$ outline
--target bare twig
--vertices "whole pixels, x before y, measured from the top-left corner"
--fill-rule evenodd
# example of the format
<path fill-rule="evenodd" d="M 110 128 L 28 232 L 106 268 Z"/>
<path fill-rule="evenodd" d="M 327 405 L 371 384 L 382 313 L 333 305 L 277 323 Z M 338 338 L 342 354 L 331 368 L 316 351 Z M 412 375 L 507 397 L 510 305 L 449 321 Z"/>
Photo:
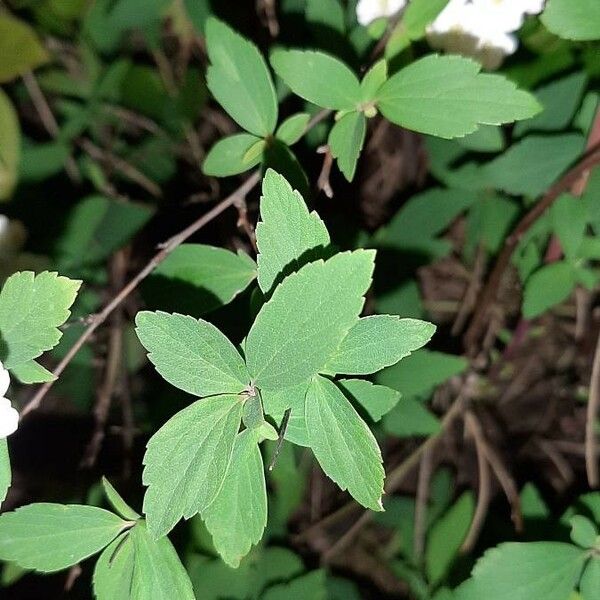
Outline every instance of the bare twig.
<path fill-rule="evenodd" d="M 593 362 L 589 396 L 587 407 L 585 439 L 585 448 L 586 470 L 588 481 L 591 488 L 597 488 L 600 482 L 599 467 L 597 457 L 597 446 L 598 442 L 597 438 L 596 429 L 597 418 L 600 408 L 600 336 L 599 334 L 596 346 Z"/>
<path fill-rule="evenodd" d="M 323 155 L 323 164 L 317 182 L 317 188 L 319 191 L 323 191 L 328 198 L 333 198 L 333 190 L 330 183 L 330 177 L 333 164 L 333 156 L 328 145 L 318 147 L 317 152 Z"/>

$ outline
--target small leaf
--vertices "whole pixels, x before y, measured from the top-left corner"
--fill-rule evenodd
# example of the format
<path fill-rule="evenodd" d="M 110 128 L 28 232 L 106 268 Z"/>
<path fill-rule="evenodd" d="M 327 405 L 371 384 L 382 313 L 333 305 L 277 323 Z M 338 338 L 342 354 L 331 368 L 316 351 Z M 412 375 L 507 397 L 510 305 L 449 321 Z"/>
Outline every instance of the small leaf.
<path fill-rule="evenodd" d="M 276 126 L 278 110 L 277 98 L 271 77 L 264 59 L 255 45 L 238 34 L 224 23 L 210 16 L 206 23 L 206 41 L 209 58 L 211 63 L 207 72 L 207 83 L 212 94 L 235 121 L 246 130 L 260 137 L 264 137 L 272 134 Z"/>
<path fill-rule="evenodd" d="M 345 115 L 335 123 L 329 134 L 328 142 L 333 157 L 337 159 L 338 166 L 348 181 L 352 181 L 355 173 L 358 159 L 364 143 L 366 128 L 366 116 L 361 112 L 352 111 Z"/>
<path fill-rule="evenodd" d="M 17 114 L 7 95 L 0 88 L 0 200 L 4 200 L 10 198 L 17 182 L 21 149 L 21 133 Z"/>
<path fill-rule="evenodd" d="M 106 497 L 113 509 L 123 518 L 130 521 L 135 521 L 141 518 L 124 500 L 112 485 L 106 477 L 102 477 L 101 483 Z"/>
<path fill-rule="evenodd" d="M 0 295 L 0 331 L 2 338 L 2 361 L 5 367 L 11 369 L 20 364 L 28 362 L 57 345 L 62 335 L 58 327 L 68 319 L 71 314 L 69 310 L 74 301 L 81 282 L 62 277 L 53 272 L 43 272 L 37 275 L 29 271 L 14 273 L 6 281 Z"/>
<path fill-rule="evenodd" d="M 407 397 L 401 397 L 395 407 L 384 417 L 384 430 L 390 434 L 401 438 L 417 436 L 427 436 L 435 434 L 439 432 L 441 428 L 439 420 L 420 402 L 413 398 Z"/>
<path fill-rule="evenodd" d="M 142 344 L 149 352 L 148 358 L 155 366 L 158 372 L 171 384 L 191 394 L 201 397 L 227 393 L 236 394 L 242 392 L 249 382 L 249 377 L 243 360 L 236 348 L 214 325 L 201 319 L 197 320 L 188 316 L 158 312 L 141 311 L 136 316 L 136 332 Z"/>
<path fill-rule="evenodd" d="M 481 65 L 472 60 L 456 56 L 445 56 L 431 55 L 416 61 L 391 77 L 379 91 L 378 107 L 386 118 L 400 126 L 420 132 L 450 139 L 472 133 L 482 124 L 498 125 L 532 117 L 540 110 L 539 104 L 531 94 L 517 89 L 514 83 L 499 75 L 485 74 L 480 73 Z"/>
<path fill-rule="evenodd" d="M 2 56 L 2 63 L 0 67 L 0 83 L 8 82 L 30 71 L 47 62 L 49 57 L 33 29 L 26 23 L 3 12 L 0 16 L 0 56 Z"/>
<path fill-rule="evenodd" d="M 375 422 L 379 422 L 384 415 L 394 408 L 400 399 L 400 393 L 390 388 L 359 379 L 341 379 L 337 383 L 347 397 L 359 404 L 368 414 L 371 419 Z"/>
<path fill-rule="evenodd" d="M 571 540 L 577 545 L 583 548 L 591 548 L 596 544 L 598 536 L 598 531 L 595 525 L 587 518 L 580 515 L 575 515 L 570 519 L 571 531 Z"/>
<path fill-rule="evenodd" d="M 27 384 L 42 383 L 57 380 L 56 376 L 34 360 L 33 360 L 20 364 L 12 368 L 12 372 L 21 383 Z"/>
<path fill-rule="evenodd" d="M 236 437 L 230 466 L 219 494 L 202 515 L 206 525 L 213 538 L 216 549 L 227 564 L 235 568 L 239 565 L 241 559 L 247 554 L 251 547 L 260 541 L 267 522 L 267 495 L 262 457 L 255 432 L 246 429 Z"/>
<path fill-rule="evenodd" d="M 253 157 L 248 156 L 248 152 L 258 143 L 263 141 L 261 138 L 247 133 L 240 133 L 223 138 L 213 145 L 207 155 L 202 165 L 202 170 L 204 174 L 211 176 L 224 177 L 242 173 L 252 168 L 261 162 L 262 156 L 262 152 L 256 153 Z"/>
<path fill-rule="evenodd" d="M 374 266 L 375 252 L 368 250 L 357 250 L 353 252 L 340 253 L 325 262 L 321 260 L 306 265 L 285 279 L 276 289 L 272 297 L 261 309 L 248 335 L 246 343 L 246 355 L 248 368 L 257 386 L 262 389 L 273 390 L 292 386 L 307 381 L 323 367 L 336 348 L 356 321 L 364 303 L 364 296 L 370 284 Z"/>
<path fill-rule="evenodd" d="M 370 374 L 392 365 L 428 343 L 436 330 L 435 326 L 428 322 L 415 319 L 403 319 L 394 315 L 375 315 L 362 318 L 354 325 L 325 366 L 324 372 L 330 374 L 340 374 L 359 375 Z"/>
<path fill-rule="evenodd" d="M 361 505 L 376 511 L 384 510 L 380 499 L 383 493 L 384 472 L 380 450 L 371 431 L 342 393 L 333 382 L 318 375 L 312 381 L 308 389 L 305 401 L 305 415 L 310 445 L 323 471 L 343 490 L 347 490 Z"/>
<path fill-rule="evenodd" d="M 220 395 L 200 400 L 179 412 L 157 431 L 148 443 L 144 461 L 143 483 L 148 487 L 144 500 L 144 512 L 147 516 L 149 530 L 155 538 L 167 534 L 182 517 L 188 519 L 209 507 L 219 492 L 228 469 L 237 432 L 241 421 L 242 403 L 237 395 Z"/>
<path fill-rule="evenodd" d="M 42 572 L 52 572 L 61 570 L 78 563 L 103 549 L 125 529 L 130 525 L 109 511 L 91 506 L 39 503 L 25 506 L 14 511 L 0 515 L 0 559 L 17 563 L 21 567 Z"/>
<path fill-rule="evenodd" d="M 265 390 L 262 391 L 263 404 L 265 412 L 271 416 L 279 424 L 281 424 L 286 410 L 290 409 L 290 414 L 285 432 L 285 439 L 295 444 L 305 447 L 309 447 L 308 433 L 306 428 L 305 415 L 305 397 L 308 386 L 308 382 L 304 382 L 298 385 L 271 391 Z"/>
<path fill-rule="evenodd" d="M 271 53 L 271 63 L 278 76 L 288 85 L 295 94 L 321 107 L 336 110 L 346 110 L 356 108 L 361 100 L 360 84 L 354 72 L 342 62 L 333 56 L 317 51 L 288 50 L 278 49 Z"/>
<path fill-rule="evenodd" d="M 571 264 L 563 261 L 559 261 L 542 267 L 530 276 L 526 283 L 523 304 L 523 316 L 527 319 L 534 318 L 567 299 L 575 287 L 576 279 L 574 270 Z"/>
<path fill-rule="evenodd" d="M 585 202 L 568 194 L 563 194 L 552 205 L 550 214 L 553 228 L 559 240 L 564 253 L 568 260 L 575 261 L 579 256 L 579 252 L 583 242 L 588 225 L 588 211 Z"/>
<path fill-rule="evenodd" d="M 0 507 L 6 497 L 12 481 L 12 475 L 8 445 L 6 439 L 1 439 L 0 442 Z"/>
<path fill-rule="evenodd" d="M 387 62 L 385 59 L 381 59 L 372 66 L 364 76 L 360 84 L 361 88 L 361 97 L 363 102 L 369 102 L 375 100 L 378 92 L 387 79 L 388 75 Z"/>
<path fill-rule="evenodd" d="M 291 187 L 284 177 L 271 170 L 267 170 L 263 183 L 260 210 L 261 218 L 256 228 L 256 236 L 259 253 L 257 258 L 258 268 L 258 283 L 264 293 L 269 293 L 276 282 L 302 266 L 313 253 L 309 251 L 329 245 L 330 239 L 326 227 L 316 212 L 309 212 L 301 195 Z"/>
<path fill-rule="evenodd" d="M 296 143 L 304 134 L 310 119 L 310 114 L 306 113 L 298 113 L 287 118 L 278 128 L 275 134 L 276 137 L 287 145 L 290 146 Z"/>
<path fill-rule="evenodd" d="M 133 541 L 129 531 L 118 537 L 108 546 L 104 549 L 95 566 L 93 577 L 93 587 L 96 600 L 134 600 L 131 593 L 135 564 L 135 553 Z"/>
<path fill-rule="evenodd" d="M 545 10 L 541 17 L 542 22 L 548 30 L 562 38 L 579 41 L 600 39 L 600 4 L 594 0 L 548 0 Z"/>
<path fill-rule="evenodd" d="M 600 560 L 597 556 L 590 559 L 584 569 L 579 586 L 582 598 L 582 600 L 595 600 L 598 594 L 598 590 L 600 590 Z"/>
<path fill-rule="evenodd" d="M 288 583 L 276 585 L 268 588 L 265 593 L 261 596 L 261 600 L 308 600 L 326 600 L 326 580 L 325 571 L 321 570 L 316 570 L 303 575 L 295 579 Z"/>

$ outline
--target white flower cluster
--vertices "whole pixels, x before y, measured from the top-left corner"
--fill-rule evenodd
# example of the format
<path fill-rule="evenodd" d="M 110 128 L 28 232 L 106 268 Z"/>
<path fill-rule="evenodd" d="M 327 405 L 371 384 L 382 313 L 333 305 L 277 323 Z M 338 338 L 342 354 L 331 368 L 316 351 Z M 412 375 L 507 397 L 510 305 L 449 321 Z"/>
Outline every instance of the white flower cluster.
<path fill-rule="evenodd" d="M 10 376 L 8 370 L 6 370 L 0 361 L 0 439 L 6 438 L 17 430 L 19 421 L 19 415 L 16 409 L 13 408 L 10 400 L 4 397 L 10 384 Z"/>

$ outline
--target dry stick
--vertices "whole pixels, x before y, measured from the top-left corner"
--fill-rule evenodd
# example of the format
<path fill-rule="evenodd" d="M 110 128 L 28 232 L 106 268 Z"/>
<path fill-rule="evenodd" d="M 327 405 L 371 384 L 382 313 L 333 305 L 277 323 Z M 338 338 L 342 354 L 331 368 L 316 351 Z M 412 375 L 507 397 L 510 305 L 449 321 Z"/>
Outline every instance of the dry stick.
<path fill-rule="evenodd" d="M 426 439 L 409 457 L 391 471 L 386 480 L 385 493 L 392 493 L 397 489 L 406 477 L 419 462 L 424 453 L 434 448 L 443 435 L 461 412 L 463 407 L 463 397 L 459 396 L 445 415 L 441 423 L 440 431 Z M 328 550 L 322 557 L 322 562 L 327 563 L 337 554 L 348 546 L 363 526 L 369 522 L 372 517 L 373 513 L 367 510 L 361 516 Z M 321 528 L 326 522 L 330 523 L 338 519 L 334 516 L 345 514 L 349 512 L 349 507 L 355 507 L 353 500 L 334 513 L 305 532 L 301 537 L 305 539 L 307 532 L 313 532 Z"/>
<path fill-rule="evenodd" d="M 503 275 L 518 244 L 529 229 L 545 212 L 561 194 L 569 190 L 574 183 L 587 171 L 600 163 L 600 143 L 598 143 L 584 156 L 582 160 L 563 176 L 532 208 L 519 222 L 514 230 L 506 239 L 490 276 L 479 298 L 476 311 L 465 335 L 465 345 L 470 354 L 473 354 L 485 323 L 489 308 L 495 301 L 497 292 Z"/>
<path fill-rule="evenodd" d="M 238 198 L 247 194 L 256 186 L 260 179 L 260 174 L 257 170 L 247 179 L 230 195 L 193 223 L 161 245 L 159 251 L 144 267 L 106 306 L 94 319 L 53 371 L 53 375 L 58 378 L 82 346 L 92 336 L 95 331 L 107 318 L 138 286 L 168 255 L 191 236 L 201 229 L 228 208 L 234 205 Z M 25 407 L 21 413 L 22 417 L 38 408 L 42 400 L 51 388 L 54 382 L 50 381 L 42 385 Z"/>
<path fill-rule="evenodd" d="M 600 483 L 600 477 L 597 456 L 598 449 L 597 446 L 598 442 L 595 429 L 596 422 L 600 407 L 600 336 L 599 334 L 594 355 L 589 396 L 587 407 L 587 413 L 585 437 L 585 453 L 586 471 L 589 484 L 591 488 L 597 488 Z"/>

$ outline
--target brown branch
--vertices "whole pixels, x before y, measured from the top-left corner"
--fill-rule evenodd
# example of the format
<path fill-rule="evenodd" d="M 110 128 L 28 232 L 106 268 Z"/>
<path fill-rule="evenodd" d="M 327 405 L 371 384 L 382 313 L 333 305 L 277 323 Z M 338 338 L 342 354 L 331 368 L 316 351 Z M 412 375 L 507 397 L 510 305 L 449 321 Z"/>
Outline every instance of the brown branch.
<path fill-rule="evenodd" d="M 597 449 L 598 441 L 596 431 L 596 422 L 600 407 L 600 336 L 599 334 L 594 355 L 589 396 L 587 407 L 585 438 L 585 450 L 586 470 L 589 486 L 594 489 L 599 486 L 600 480 L 599 469 L 597 457 L 598 447 Z"/>
<path fill-rule="evenodd" d="M 330 181 L 330 177 L 333 164 L 333 156 L 328 145 L 322 145 L 317 150 L 318 153 L 323 155 L 323 162 L 321 170 L 317 180 L 317 189 L 324 192 L 327 197 L 331 199 L 334 194 Z"/>
<path fill-rule="evenodd" d="M 474 316 L 464 338 L 466 348 L 471 355 L 476 354 L 477 344 L 485 327 L 490 307 L 495 302 L 498 289 L 505 271 L 509 265 L 512 256 L 519 243 L 527 232 L 562 193 L 566 192 L 588 171 L 600 163 L 600 144 L 596 144 L 582 159 L 555 184 L 548 191 L 519 222 L 514 230 L 506 239 L 489 278 L 479 298 Z"/>
<path fill-rule="evenodd" d="M 257 170 L 249 177 L 230 195 L 193 223 L 161 245 L 159 251 L 143 268 L 106 306 L 93 320 L 53 371 L 54 376 L 58 378 L 80 349 L 91 337 L 95 331 L 111 314 L 168 255 L 191 236 L 205 226 L 228 208 L 234 205 L 238 198 L 247 194 L 256 186 L 260 179 L 260 174 Z M 39 407 L 40 403 L 51 388 L 54 382 L 44 383 L 23 409 L 20 416 L 23 417 Z"/>

